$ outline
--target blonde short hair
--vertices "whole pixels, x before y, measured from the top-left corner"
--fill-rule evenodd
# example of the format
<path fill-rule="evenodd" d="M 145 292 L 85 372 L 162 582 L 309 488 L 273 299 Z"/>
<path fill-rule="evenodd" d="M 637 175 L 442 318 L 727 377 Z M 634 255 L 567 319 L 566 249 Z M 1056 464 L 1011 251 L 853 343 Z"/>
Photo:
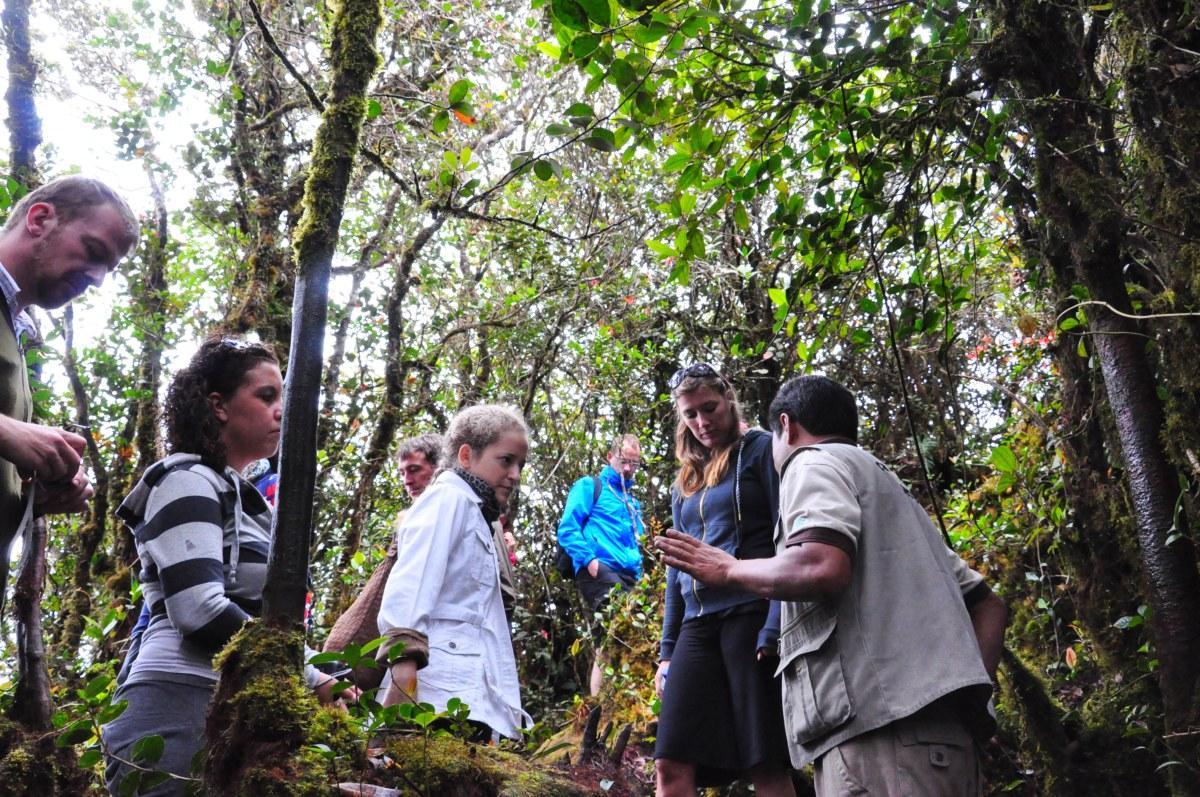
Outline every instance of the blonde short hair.
<path fill-rule="evenodd" d="M 448 463 L 455 463 L 458 450 L 465 444 L 477 453 L 496 442 L 500 437 L 509 432 L 516 431 L 528 437 L 531 432 L 520 412 L 515 407 L 490 404 L 482 404 L 465 408 L 455 415 L 446 434 L 444 461 Z"/>

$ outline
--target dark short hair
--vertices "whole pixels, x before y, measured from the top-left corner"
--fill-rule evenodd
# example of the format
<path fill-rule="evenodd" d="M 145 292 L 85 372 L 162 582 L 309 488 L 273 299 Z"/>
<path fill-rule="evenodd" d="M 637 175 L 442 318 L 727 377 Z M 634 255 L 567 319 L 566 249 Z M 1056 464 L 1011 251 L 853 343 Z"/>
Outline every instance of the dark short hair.
<path fill-rule="evenodd" d="M 226 465 L 226 450 L 220 438 L 220 425 L 212 411 L 208 396 L 215 392 L 228 399 L 245 383 L 247 373 L 263 362 L 279 364 L 274 352 L 268 345 L 236 338 L 223 337 L 206 340 L 192 357 L 188 365 L 177 373 L 169 386 L 163 412 L 168 438 L 168 447 L 171 453 L 190 453 L 198 455 L 207 463 L 222 468 Z"/>
<path fill-rule="evenodd" d="M 429 464 L 435 468 L 439 465 L 441 455 L 445 442 L 441 435 L 430 433 L 407 439 L 401 442 L 398 449 L 397 458 L 401 459 L 418 453 L 424 455 Z"/>
<path fill-rule="evenodd" d="M 769 409 L 769 421 L 772 431 L 778 434 L 782 429 L 779 419 L 780 414 L 786 414 L 791 422 L 799 424 L 812 435 L 845 437 L 857 442 L 858 436 L 858 415 L 854 393 L 830 378 L 819 375 L 806 375 L 791 379 L 780 388 Z"/>
<path fill-rule="evenodd" d="M 5 231 L 13 229 L 23 221 L 30 206 L 36 203 L 45 203 L 53 206 L 57 217 L 65 224 L 89 213 L 96 207 L 110 205 L 117 211 L 125 224 L 129 242 L 128 251 L 137 242 L 139 227 L 137 218 L 124 199 L 102 181 L 78 175 L 72 175 L 58 178 L 44 184 L 22 197 L 12 209 L 4 226 Z"/>

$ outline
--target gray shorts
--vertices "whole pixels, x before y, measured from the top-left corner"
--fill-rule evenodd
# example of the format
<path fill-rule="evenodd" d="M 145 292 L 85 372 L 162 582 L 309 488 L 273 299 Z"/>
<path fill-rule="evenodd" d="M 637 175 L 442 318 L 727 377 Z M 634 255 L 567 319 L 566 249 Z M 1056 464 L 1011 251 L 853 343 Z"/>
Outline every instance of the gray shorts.
<path fill-rule="evenodd" d="M 594 612 L 601 610 L 611 591 L 615 588 L 621 590 L 630 589 L 636 584 L 637 578 L 634 574 L 620 572 L 599 561 L 597 576 L 593 578 L 585 567 L 576 574 L 576 583 L 583 598 L 588 607 Z"/>
<path fill-rule="evenodd" d="M 973 737 L 961 722 L 945 712 L 921 711 L 916 714 L 844 742 L 825 753 L 815 763 L 814 784 L 817 797 L 838 797 L 849 794 L 885 797 L 979 797 L 982 793 L 982 781 L 977 750 Z"/>
<path fill-rule="evenodd" d="M 118 759 L 131 760 L 133 747 L 141 738 L 157 735 L 164 739 L 163 755 L 151 768 L 190 777 L 193 759 L 203 745 L 206 712 L 216 684 L 206 686 L 159 681 L 124 684 L 114 696 L 114 700 L 125 700 L 129 705 L 122 714 L 101 729 L 106 750 L 113 754 L 106 758 L 105 779 L 110 794 L 117 795 L 122 779 L 133 770 Z M 137 792 L 142 797 L 183 797 L 191 792 L 199 793 L 198 785 L 180 780 L 170 779 L 151 790 Z"/>

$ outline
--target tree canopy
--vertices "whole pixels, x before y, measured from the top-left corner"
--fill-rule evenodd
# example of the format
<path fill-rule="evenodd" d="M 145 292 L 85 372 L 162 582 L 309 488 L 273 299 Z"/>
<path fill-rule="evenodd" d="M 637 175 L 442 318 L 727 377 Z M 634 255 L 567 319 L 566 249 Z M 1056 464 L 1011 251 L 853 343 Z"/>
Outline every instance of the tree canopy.
<path fill-rule="evenodd" d="M 49 522 L 41 609 L 50 721 L 85 771 L 98 765 L 96 726 L 111 715 L 112 674 L 139 608 L 133 542 L 113 512 L 143 469 L 161 456 L 160 399 L 174 367 L 205 334 L 245 334 L 276 345 L 287 367 L 307 375 L 313 411 L 284 460 L 283 506 L 302 537 L 316 608 L 309 644 L 318 643 L 384 554 L 403 492 L 393 454 L 400 438 L 443 429 L 457 408 L 485 400 L 517 405 L 535 433 L 516 513 L 520 597 L 513 626 L 526 706 L 537 720 L 532 749 L 574 717 L 589 641 L 572 586 L 554 574 L 552 534 L 569 484 L 596 469 L 614 434 L 637 433 L 646 463 L 638 488 L 649 517 L 669 526 L 674 427 L 666 381 L 680 365 L 707 360 L 730 376 L 753 423 L 788 376 L 819 371 L 846 383 L 859 397 L 863 445 L 895 468 L 1013 611 L 997 700 L 1001 731 L 984 752 L 991 791 L 1048 794 L 1200 791 L 1200 581 L 1190 519 L 1197 515 L 1200 201 L 1200 30 L 1190 3 L 882 2 L 695 0 L 410 0 L 333 4 L 54 1 L 43 7 L 10 0 L 5 7 L 9 144 L 5 207 L 42 177 L 89 167 L 86 140 L 101 142 L 143 186 L 133 192 L 144 230 L 138 247 L 104 291 L 42 316 L 40 418 L 89 429 L 87 464 L 97 491 L 88 513 Z M 628 613 L 606 703 L 643 733 L 655 707 L 645 670 L 654 663 L 662 567 L 647 549 L 650 578 Z M 2 704 L 12 719 L 31 724 L 20 690 L 16 638 L 9 633 Z M 330 273 L 328 310 L 292 312 L 319 260 Z M 73 129 L 37 129 L 37 109 L 71 110 Z M 332 123 L 341 122 L 336 180 L 324 159 Z M 282 616 L 299 623 L 295 588 L 276 603 Z M 361 20 L 362 6 L 379 8 L 378 33 Z"/>

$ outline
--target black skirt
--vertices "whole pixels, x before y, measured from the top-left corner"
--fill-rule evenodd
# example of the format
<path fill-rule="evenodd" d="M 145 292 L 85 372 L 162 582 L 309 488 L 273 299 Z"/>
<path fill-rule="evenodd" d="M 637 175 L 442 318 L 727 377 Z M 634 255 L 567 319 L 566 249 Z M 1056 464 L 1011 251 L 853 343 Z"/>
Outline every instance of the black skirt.
<path fill-rule="evenodd" d="M 757 636 L 765 621 L 768 607 L 766 601 L 737 607 L 721 614 L 684 621 L 671 658 L 659 718 L 655 757 L 695 765 L 697 786 L 720 786 L 746 775 L 748 770 L 763 764 L 772 769 L 787 769 L 789 760 L 782 714 L 782 686 L 773 674 L 777 659 L 770 657 L 757 661 Z"/>

